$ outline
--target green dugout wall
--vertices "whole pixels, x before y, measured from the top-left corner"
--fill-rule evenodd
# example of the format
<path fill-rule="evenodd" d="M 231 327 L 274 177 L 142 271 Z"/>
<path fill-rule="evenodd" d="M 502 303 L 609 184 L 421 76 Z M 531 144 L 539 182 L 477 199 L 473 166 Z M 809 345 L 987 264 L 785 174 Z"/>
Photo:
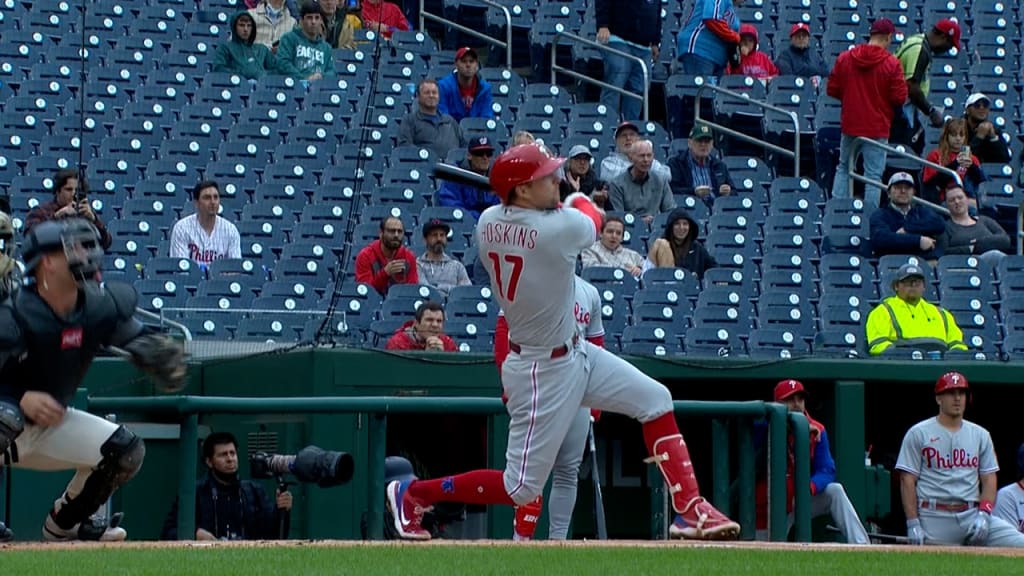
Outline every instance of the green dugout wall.
<path fill-rule="evenodd" d="M 1015 453 L 1024 436 L 1016 422 L 1024 364 L 979 362 L 956 365 L 943 362 L 809 359 L 767 362 L 721 359 L 696 362 L 677 359 L 631 358 L 635 366 L 667 385 L 677 400 L 769 400 L 774 383 L 787 377 L 801 380 L 809 390 L 808 412 L 827 426 L 839 475 L 861 515 L 881 520 L 882 526 L 902 527 L 898 502 L 890 499 L 892 480 L 881 466 L 891 468 L 906 428 L 937 411 L 931 389 L 936 378 L 946 370 L 959 369 L 970 381 L 975 397 L 966 417 L 990 429 L 1001 462 L 1000 485 L 1016 480 Z M 483 355 L 398 355 L 374 350 L 304 350 L 240 359 L 208 361 L 193 368 L 187 394 L 265 397 L 296 396 L 498 396 L 500 387 L 491 357 Z M 388 453 L 409 456 L 421 475 L 431 477 L 483 466 L 502 466 L 505 437 L 488 437 L 488 417 L 392 416 L 388 425 Z M 649 534 L 651 510 L 640 425 L 618 415 L 608 415 L 597 425 L 602 482 L 611 537 L 645 538 Z M 201 431 L 226 430 L 239 437 L 241 453 L 264 448 L 290 453 L 307 444 L 351 452 L 359 463 L 367 458 L 367 424 L 357 415 L 213 415 L 201 418 Z M 125 524 L 134 539 L 157 539 L 176 491 L 178 423 L 130 414 L 116 415 L 147 439 L 147 460 L 139 475 L 114 498 L 114 507 L 126 513 Z M 294 538 L 360 538 L 362 517 L 366 508 L 366 477 L 359 474 L 346 486 L 329 489 L 298 485 L 292 488 L 296 498 L 291 534 Z M 71 475 L 14 470 L 12 474 L 10 520 L 18 539 L 38 539 L 45 512 Z M 122 360 L 106 359 L 95 362 L 84 384 L 91 396 L 152 395 L 152 386 Z M 710 496 L 710 420 L 680 421 L 695 460 L 703 491 Z M 509 532 L 511 513 L 502 509 L 485 516 L 470 508 L 472 521 L 459 529 L 467 536 L 503 535 Z M 590 482 L 582 479 L 573 531 L 580 535 L 593 535 Z M 871 447 L 872 467 L 865 468 L 865 449 Z M 242 462 L 242 475 L 248 474 L 248 463 Z"/>

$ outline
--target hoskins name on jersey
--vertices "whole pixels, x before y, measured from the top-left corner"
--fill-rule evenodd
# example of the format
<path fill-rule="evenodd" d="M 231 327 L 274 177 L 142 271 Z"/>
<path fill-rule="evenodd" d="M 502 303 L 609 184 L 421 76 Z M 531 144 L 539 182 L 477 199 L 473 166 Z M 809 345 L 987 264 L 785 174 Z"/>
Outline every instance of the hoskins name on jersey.
<path fill-rule="evenodd" d="M 965 449 L 959 448 L 953 450 L 951 454 L 942 455 L 937 449 L 930 447 L 926 447 L 922 449 L 922 457 L 927 467 L 935 469 L 972 468 L 979 468 L 979 458 L 977 455 L 971 456 Z"/>
<path fill-rule="evenodd" d="M 535 248 L 538 232 L 536 229 L 524 226 L 499 222 L 492 222 L 486 224 L 481 233 L 481 237 L 487 242 L 520 247 L 532 250 Z"/>

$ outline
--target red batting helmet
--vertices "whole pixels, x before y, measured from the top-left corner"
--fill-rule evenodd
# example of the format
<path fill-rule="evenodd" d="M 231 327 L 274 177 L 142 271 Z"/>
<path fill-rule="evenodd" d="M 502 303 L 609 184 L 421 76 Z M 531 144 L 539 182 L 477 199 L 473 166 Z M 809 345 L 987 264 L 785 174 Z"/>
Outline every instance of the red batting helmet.
<path fill-rule="evenodd" d="M 509 149 L 499 156 L 491 169 L 489 179 L 493 192 L 505 203 L 513 189 L 520 184 L 524 184 L 549 175 L 559 169 L 564 162 L 564 158 L 555 157 L 544 148 L 536 144 L 522 144 Z"/>
<path fill-rule="evenodd" d="M 962 389 L 967 390 L 969 387 L 966 377 L 962 374 L 955 371 L 951 371 L 940 376 L 935 385 L 935 394 L 940 394 L 953 389 Z"/>

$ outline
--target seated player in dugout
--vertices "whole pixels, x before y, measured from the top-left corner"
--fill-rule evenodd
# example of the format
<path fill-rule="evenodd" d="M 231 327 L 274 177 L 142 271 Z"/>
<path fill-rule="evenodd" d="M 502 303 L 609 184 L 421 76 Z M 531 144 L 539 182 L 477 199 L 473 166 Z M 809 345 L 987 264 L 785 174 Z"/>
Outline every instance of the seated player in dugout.
<path fill-rule="evenodd" d="M 126 427 L 68 406 L 93 360 L 102 348 L 111 346 L 149 374 L 161 391 L 176 392 L 185 385 L 186 368 L 182 346 L 165 335 L 154 333 L 134 318 L 137 296 L 132 286 L 117 282 L 99 283 L 93 280 L 103 260 L 100 234 L 93 224 L 79 217 L 41 222 L 28 231 L 20 248 L 26 269 L 25 284 L 10 298 L 0 304 L 0 452 L 9 451 L 14 468 L 45 471 L 72 470 L 76 472 L 43 521 L 42 536 L 47 541 L 93 540 L 118 542 L 128 537 L 119 513 L 107 519 L 95 516 L 114 491 L 131 479 L 141 466 L 146 452 L 143 441 Z M 0 524 L 0 538 L 9 539 L 12 533 Z"/>

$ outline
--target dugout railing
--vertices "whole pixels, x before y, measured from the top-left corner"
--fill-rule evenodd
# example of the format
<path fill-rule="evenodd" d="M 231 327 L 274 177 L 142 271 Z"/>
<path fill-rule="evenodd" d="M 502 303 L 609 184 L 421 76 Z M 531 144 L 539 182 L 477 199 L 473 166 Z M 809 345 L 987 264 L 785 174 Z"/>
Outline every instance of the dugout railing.
<path fill-rule="evenodd" d="M 179 502 L 194 501 L 197 477 L 199 442 L 199 415 L 204 414 L 358 414 L 366 416 L 369 447 L 367 463 L 356 462 L 356 473 L 369 475 L 367 502 L 367 537 L 373 541 L 383 539 L 384 497 L 384 472 L 387 420 L 389 414 L 457 414 L 498 416 L 507 413 L 504 404 L 497 398 L 467 397 L 285 397 L 271 398 L 180 396 L 159 397 L 87 397 L 88 411 L 103 414 L 124 412 L 175 417 L 180 420 L 178 486 Z M 754 421 L 766 420 L 768 428 L 769 533 L 771 541 L 786 541 L 789 526 L 786 508 L 787 437 L 790 427 L 796 438 L 809 438 L 808 422 L 802 414 L 788 413 L 784 404 L 762 402 L 674 401 L 675 413 L 680 416 L 712 418 L 712 473 L 714 488 L 705 492 L 720 509 L 730 513 L 730 461 L 733 454 L 738 465 L 739 506 L 738 517 L 746 539 L 754 536 L 756 523 Z M 652 489 L 652 538 L 662 537 L 671 519 L 665 503 L 667 499 L 658 471 L 652 463 L 648 468 Z M 808 490 L 797 490 L 794 507 L 796 540 L 810 541 L 810 495 Z M 796 486 L 810 486 L 809 442 L 794 442 L 794 481 Z M 183 505 L 178 507 L 177 521 L 179 538 L 188 539 L 195 531 L 195 508 Z M 502 434 L 503 419 L 490 418 L 489 434 Z M 738 421 L 735 453 L 730 443 L 729 419 Z"/>

